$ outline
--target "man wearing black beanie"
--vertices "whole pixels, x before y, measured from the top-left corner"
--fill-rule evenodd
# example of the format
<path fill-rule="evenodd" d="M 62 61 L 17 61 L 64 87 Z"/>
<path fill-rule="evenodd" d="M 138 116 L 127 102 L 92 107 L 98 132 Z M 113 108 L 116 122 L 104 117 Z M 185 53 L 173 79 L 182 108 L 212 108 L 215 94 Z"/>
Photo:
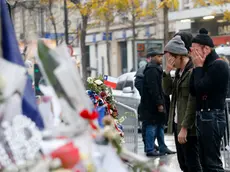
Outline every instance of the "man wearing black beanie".
<path fill-rule="evenodd" d="M 224 134 L 226 125 L 226 121 L 224 112 L 225 106 L 225 99 L 227 95 L 228 85 L 229 71 L 228 64 L 219 58 L 217 54 L 214 49 L 214 45 L 212 39 L 210 38 L 206 29 L 202 28 L 197 36 L 193 40 L 191 51 L 192 53 L 192 58 L 195 68 L 191 77 L 190 84 L 190 93 L 196 97 L 197 123 L 197 131 L 200 149 L 200 158 L 202 166 L 204 172 L 224 172 L 220 151 L 221 141 Z"/>
<path fill-rule="evenodd" d="M 180 36 L 185 45 L 185 48 L 188 50 L 189 54 L 191 50 L 190 49 L 191 45 L 192 46 L 193 35 L 189 32 L 184 31 L 181 31 L 177 32 L 174 36 L 174 37 L 178 35 Z"/>

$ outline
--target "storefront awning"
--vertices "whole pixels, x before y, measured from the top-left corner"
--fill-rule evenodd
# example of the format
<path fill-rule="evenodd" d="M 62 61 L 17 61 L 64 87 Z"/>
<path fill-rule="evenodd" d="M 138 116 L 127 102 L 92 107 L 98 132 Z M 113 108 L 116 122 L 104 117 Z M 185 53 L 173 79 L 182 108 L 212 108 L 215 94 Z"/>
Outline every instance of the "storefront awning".
<path fill-rule="evenodd" d="M 230 42 L 230 35 L 223 35 L 225 36 L 220 36 L 212 37 L 213 41 L 215 46 L 218 46 L 222 44 L 229 44 Z"/>

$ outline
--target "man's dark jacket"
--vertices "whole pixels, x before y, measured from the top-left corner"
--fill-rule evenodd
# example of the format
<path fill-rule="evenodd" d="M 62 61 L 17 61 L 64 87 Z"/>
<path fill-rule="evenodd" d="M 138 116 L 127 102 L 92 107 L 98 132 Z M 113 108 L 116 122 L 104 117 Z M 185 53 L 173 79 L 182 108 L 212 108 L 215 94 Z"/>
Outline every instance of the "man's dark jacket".
<path fill-rule="evenodd" d="M 228 64 L 224 61 L 219 59 L 218 55 L 216 54 L 215 50 L 211 50 L 213 51 L 207 56 L 205 61 L 203 67 L 196 67 L 193 71 L 190 82 L 190 93 L 194 96 L 196 96 L 197 105 L 196 109 L 199 111 L 203 109 L 203 110 L 214 109 L 219 109 L 224 110 L 225 106 L 225 101 L 227 94 L 228 89 L 229 69 Z"/>
<path fill-rule="evenodd" d="M 136 73 L 135 77 L 136 77 L 135 81 L 135 85 L 137 89 L 139 92 L 140 96 L 142 96 L 143 83 L 144 73 L 146 66 L 147 65 L 141 67 L 141 69 L 140 67 Z"/>
<path fill-rule="evenodd" d="M 141 112 L 140 119 L 140 120 L 145 121 L 147 121 L 157 123 L 163 123 L 165 119 L 164 113 L 159 113 L 158 110 L 158 105 L 163 105 L 164 107 L 164 96 L 162 86 L 162 77 L 163 71 L 160 65 L 156 64 L 153 60 L 152 62 L 148 63 L 144 71 L 144 75 L 143 92 L 141 99 L 140 112 Z"/>

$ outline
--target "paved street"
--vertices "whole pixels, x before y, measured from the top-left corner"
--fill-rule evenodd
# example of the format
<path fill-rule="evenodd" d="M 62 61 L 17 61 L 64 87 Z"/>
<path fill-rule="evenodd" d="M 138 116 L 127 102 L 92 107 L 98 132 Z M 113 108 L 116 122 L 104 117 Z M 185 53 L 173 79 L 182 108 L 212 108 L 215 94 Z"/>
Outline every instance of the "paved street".
<path fill-rule="evenodd" d="M 156 160 L 160 160 L 160 164 L 164 164 L 170 167 L 176 171 L 179 172 L 181 171 L 178 164 L 177 159 L 176 153 L 175 155 L 171 155 L 163 156 L 159 158 L 153 158 Z M 174 151 L 176 150 L 174 142 L 174 140 L 173 136 L 171 136 L 167 135 L 165 138 L 166 146 L 167 144 L 168 148 Z M 143 144 L 141 135 L 139 135 L 138 140 L 138 154 L 142 155 L 146 155 L 144 153 L 144 144 Z"/>
<path fill-rule="evenodd" d="M 176 171 L 178 172 L 182 172 L 181 171 L 178 164 L 177 159 L 176 153 L 175 155 L 171 155 L 163 156 L 159 158 L 153 158 L 153 159 L 158 161 L 159 159 L 160 163 L 158 164 L 164 164 Z M 226 169 L 226 172 L 230 172 L 230 154 L 227 150 L 224 152 L 222 152 L 222 160 Z M 174 140 L 173 136 L 166 135 L 165 138 L 166 146 L 167 144 L 168 148 L 174 151 L 176 150 L 174 142 Z M 139 135 L 138 140 L 138 154 L 145 156 L 144 151 L 144 144 L 143 144 L 141 135 Z"/>

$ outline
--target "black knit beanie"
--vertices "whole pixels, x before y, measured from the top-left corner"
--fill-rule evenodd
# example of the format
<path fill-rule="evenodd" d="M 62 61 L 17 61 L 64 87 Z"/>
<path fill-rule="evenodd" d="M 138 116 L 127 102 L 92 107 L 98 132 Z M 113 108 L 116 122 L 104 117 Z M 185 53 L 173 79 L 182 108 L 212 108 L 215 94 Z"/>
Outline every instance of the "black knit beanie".
<path fill-rule="evenodd" d="M 204 28 L 203 28 L 199 30 L 199 34 L 195 37 L 193 39 L 192 43 L 197 43 L 203 45 L 209 46 L 209 47 L 213 48 L 214 46 L 213 40 L 211 38 L 208 34 L 208 31 Z"/>
<path fill-rule="evenodd" d="M 185 45 L 185 47 L 189 52 L 190 50 L 190 48 L 192 45 L 193 36 L 190 32 L 180 31 L 174 35 L 174 37 L 178 35 L 182 37 L 181 38 Z"/>

